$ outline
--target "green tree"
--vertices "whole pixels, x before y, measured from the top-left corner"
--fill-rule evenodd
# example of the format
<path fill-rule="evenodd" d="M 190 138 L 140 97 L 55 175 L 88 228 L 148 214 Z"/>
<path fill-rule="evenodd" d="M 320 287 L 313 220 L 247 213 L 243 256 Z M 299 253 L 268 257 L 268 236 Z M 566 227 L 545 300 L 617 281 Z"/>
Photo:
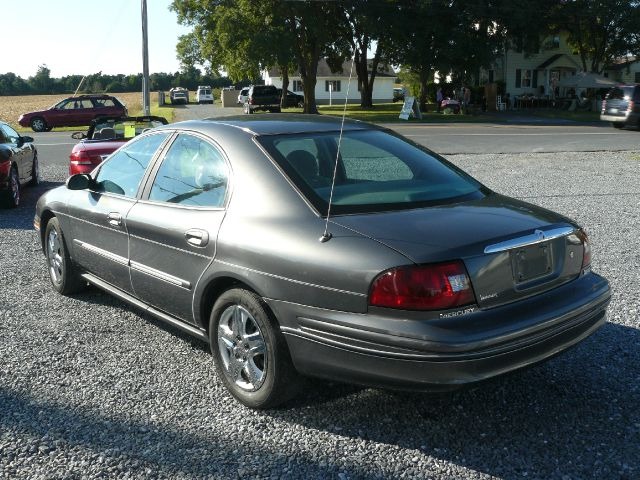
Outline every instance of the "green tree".
<path fill-rule="evenodd" d="M 553 26 L 558 30 L 564 30 L 569 32 L 568 42 L 575 47 L 581 59 L 583 70 L 597 73 L 601 73 L 606 65 L 611 64 L 614 59 L 630 54 L 640 55 L 640 2 L 633 0 L 566 0 L 558 2 L 557 6 L 553 11 Z"/>
<path fill-rule="evenodd" d="M 308 1 L 284 2 L 277 0 L 174 0 L 171 8 L 177 12 L 179 22 L 193 27 L 193 33 L 198 41 L 201 58 L 208 60 L 215 69 L 224 68 L 232 79 L 237 81 L 248 78 L 257 79 L 264 68 L 278 67 L 282 73 L 286 91 L 290 69 L 293 65 L 297 65 L 302 81 L 305 99 L 305 113 L 318 113 L 315 101 L 315 88 L 318 62 L 321 57 L 334 51 L 333 47 L 339 27 L 340 7 L 337 2 L 324 2 Z"/>
<path fill-rule="evenodd" d="M 53 81 L 50 76 L 50 69 L 44 64 L 38 66 L 37 73 L 33 76 L 28 79 L 29 83 L 35 92 L 40 93 L 47 94 L 52 92 Z"/>
<path fill-rule="evenodd" d="M 353 57 L 361 98 L 361 107 L 370 109 L 373 105 L 372 96 L 374 82 L 379 68 L 384 66 L 385 51 L 391 40 L 390 36 L 393 29 L 390 24 L 397 21 L 398 17 L 397 1 L 365 0 L 354 0 L 343 3 L 343 20 L 344 28 L 341 37 L 349 48 L 345 55 L 348 59 Z M 368 59 L 368 53 L 373 47 L 373 57 Z"/>

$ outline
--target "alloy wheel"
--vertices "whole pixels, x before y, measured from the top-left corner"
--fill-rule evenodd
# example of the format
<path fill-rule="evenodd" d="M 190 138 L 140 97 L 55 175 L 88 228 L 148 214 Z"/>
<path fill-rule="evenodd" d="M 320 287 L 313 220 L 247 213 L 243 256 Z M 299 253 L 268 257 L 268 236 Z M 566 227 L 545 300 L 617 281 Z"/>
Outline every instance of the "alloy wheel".
<path fill-rule="evenodd" d="M 236 304 L 227 307 L 221 315 L 217 333 L 219 350 L 225 371 L 236 385 L 245 391 L 257 391 L 265 381 L 267 368 L 267 358 L 266 343 L 258 324 L 251 314 L 242 306 Z"/>
<path fill-rule="evenodd" d="M 64 264 L 63 253 L 58 233 L 55 229 L 51 229 L 47 239 L 47 256 L 49 263 L 51 277 L 55 283 L 59 283 L 62 281 L 64 273 Z"/>
<path fill-rule="evenodd" d="M 14 166 L 11 171 L 9 180 L 10 184 L 10 188 L 11 202 L 12 206 L 18 206 L 20 202 L 20 187 L 18 175 L 17 171 Z"/>

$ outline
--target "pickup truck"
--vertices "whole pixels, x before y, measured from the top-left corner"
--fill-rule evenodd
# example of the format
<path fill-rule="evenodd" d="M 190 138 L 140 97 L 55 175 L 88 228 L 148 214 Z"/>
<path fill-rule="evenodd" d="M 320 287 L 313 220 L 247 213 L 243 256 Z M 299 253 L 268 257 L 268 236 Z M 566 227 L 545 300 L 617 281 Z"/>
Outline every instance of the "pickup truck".
<path fill-rule="evenodd" d="M 170 100 L 171 104 L 176 104 L 180 103 L 187 104 L 189 103 L 189 93 L 187 89 L 182 87 L 173 87 L 169 91 Z"/>
<path fill-rule="evenodd" d="M 244 113 L 249 114 L 259 110 L 267 110 L 271 112 L 280 112 L 280 96 L 275 86 L 271 85 L 262 85 L 258 86 L 251 86 L 249 90 L 247 99 L 244 104 Z"/>

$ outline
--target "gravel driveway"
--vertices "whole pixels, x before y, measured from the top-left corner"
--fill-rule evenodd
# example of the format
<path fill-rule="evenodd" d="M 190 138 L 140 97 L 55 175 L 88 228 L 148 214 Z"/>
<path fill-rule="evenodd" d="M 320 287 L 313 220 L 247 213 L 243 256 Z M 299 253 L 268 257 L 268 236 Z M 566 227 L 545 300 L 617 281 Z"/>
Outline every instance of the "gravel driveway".
<path fill-rule="evenodd" d="M 287 408 L 266 412 L 249 411 L 231 399 L 214 373 L 207 346 L 95 289 L 67 299 L 51 289 L 32 223 L 35 202 L 40 193 L 64 181 L 65 168 L 43 166 L 44 186 L 24 192 L 24 205 L 14 211 L 0 210 L 0 479 L 151 478 L 337 478 L 341 479 L 402 478 L 475 479 L 485 478 L 640 479 L 640 183 L 640 152 L 570 154 L 460 155 L 449 158 L 497 191 L 542 205 L 571 216 L 588 227 L 594 250 L 594 269 L 608 277 L 614 291 L 607 324 L 579 346 L 549 362 L 470 390 L 440 396 L 393 392 L 311 381 L 301 397 Z"/>

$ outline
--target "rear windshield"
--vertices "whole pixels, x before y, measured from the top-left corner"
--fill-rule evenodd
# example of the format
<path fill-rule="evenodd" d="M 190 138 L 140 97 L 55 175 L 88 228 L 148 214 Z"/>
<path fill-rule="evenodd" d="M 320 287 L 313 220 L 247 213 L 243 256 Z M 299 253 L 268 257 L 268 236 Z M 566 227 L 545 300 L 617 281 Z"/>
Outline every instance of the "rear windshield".
<path fill-rule="evenodd" d="M 332 213 L 345 214 L 416 208 L 425 206 L 438 205 L 479 198 L 484 194 L 481 184 L 436 154 L 389 132 L 372 130 L 345 132 L 341 142 L 336 171 L 336 179 L 332 202 Z M 309 201 L 322 214 L 326 214 L 330 195 L 338 142 L 339 132 L 263 136 L 256 138 Z"/>
<path fill-rule="evenodd" d="M 626 86 L 624 87 L 615 87 L 610 90 L 607 96 L 607 99 L 618 99 L 620 100 L 625 98 L 629 99 L 632 98 L 633 91 L 634 87 L 630 86 Z"/>
<path fill-rule="evenodd" d="M 276 87 L 272 86 L 254 86 L 253 89 L 253 94 L 256 95 L 273 95 L 277 94 L 277 92 Z"/>

